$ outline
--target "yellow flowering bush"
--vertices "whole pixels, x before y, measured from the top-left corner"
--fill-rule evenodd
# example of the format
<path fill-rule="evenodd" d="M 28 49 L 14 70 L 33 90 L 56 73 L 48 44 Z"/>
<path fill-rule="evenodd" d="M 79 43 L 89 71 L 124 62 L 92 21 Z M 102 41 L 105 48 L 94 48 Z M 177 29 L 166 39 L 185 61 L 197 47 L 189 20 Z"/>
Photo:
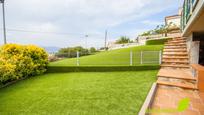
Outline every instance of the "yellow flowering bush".
<path fill-rule="evenodd" d="M 9 63 L 8 62 L 7 60 L 0 59 L 0 77 L 1 75 L 0 80 L 1 82 L 11 80 L 16 77 L 15 74 L 15 70 L 16 66 Z"/>
<path fill-rule="evenodd" d="M 45 72 L 48 62 L 48 56 L 44 49 L 33 45 L 26 45 L 10 44 L 6 44 L 0 48 L 0 82 L 3 83 L 4 83 L 22 78 L 23 77 L 27 77 L 41 74 Z"/>

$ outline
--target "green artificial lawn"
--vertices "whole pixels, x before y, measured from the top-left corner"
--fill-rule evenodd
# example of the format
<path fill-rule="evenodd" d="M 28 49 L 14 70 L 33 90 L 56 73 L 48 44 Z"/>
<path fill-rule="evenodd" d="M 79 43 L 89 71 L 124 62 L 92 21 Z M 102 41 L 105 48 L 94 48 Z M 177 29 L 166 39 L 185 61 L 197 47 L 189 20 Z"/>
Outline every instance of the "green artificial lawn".
<path fill-rule="evenodd" d="M 119 66 L 117 65 L 125 66 L 129 66 L 130 64 L 130 51 L 134 52 L 133 53 L 133 65 L 140 65 L 140 53 L 141 55 L 140 51 L 159 51 L 163 49 L 163 45 L 147 45 L 145 46 L 141 46 L 129 48 L 114 50 L 110 51 L 106 51 L 98 53 L 97 54 L 88 56 L 84 56 L 79 59 L 79 62 L 81 66 L 93 66 L 108 65 L 112 66 L 114 65 Z M 143 54 L 144 58 L 143 59 L 144 64 L 159 64 L 159 52 L 147 52 Z M 75 58 L 71 58 L 69 59 L 65 59 L 58 61 L 50 63 L 49 66 L 76 66 L 77 64 L 77 59 Z"/>
<path fill-rule="evenodd" d="M 3 115 L 25 115 L 33 115 L 31 114 L 40 115 L 69 115 L 132 115 L 136 115 L 139 111 L 153 82 L 156 80 L 156 75 L 157 71 L 151 70 L 152 71 L 122 72 L 86 72 L 72 73 L 50 74 L 46 74 L 41 76 L 33 77 L 27 79 L 16 83 L 7 87 L 0 89 L 0 114 Z"/>

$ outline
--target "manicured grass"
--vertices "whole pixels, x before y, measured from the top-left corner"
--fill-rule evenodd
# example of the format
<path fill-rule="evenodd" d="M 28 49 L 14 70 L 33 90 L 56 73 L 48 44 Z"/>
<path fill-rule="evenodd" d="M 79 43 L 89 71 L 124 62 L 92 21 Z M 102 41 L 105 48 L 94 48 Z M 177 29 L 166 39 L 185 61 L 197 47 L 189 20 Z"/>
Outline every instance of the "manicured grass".
<path fill-rule="evenodd" d="M 41 76 L 29 78 L 25 80 L 16 83 L 7 87 L 0 89 L 0 114 L 3 115 L 13 114 L 18 115 L 23 115 L 21 114 L 30 115 L 34 114 L 37 115 L 47 115 L 51 114 L 56 115 L 96 115 L 136 115 L 141 107 L 152 84 L 156 79 L 155 77 L 157 72 L 156 70 L 150 70 L 148 71 L 139 71 L 135 72 L 131 71 L 125 72 L 86 72 L 72 73 L 50 74 L 46 74 Z"/>
<path fill-rule="evenodd" d="M 133 65 L 140 65 L 140 51 L 158 51 L 163 49 L 163 45 L 149 45 L 147 46 L 141 46 L 129 48 L 116 50 L 103 52 L 98 53 L 94 55 L 86 56 L 80 58 L 79 61 L 80 65 L 83 66 L 93 66 L 108 65 L 112 66 L 115 65 L 126 66 L 130 65 L 130 51 L 134 52 L 133 53 Z M 153 64 L 159 64 L 156 62 L 159 62 L 159 57 L 158 53 L 153 52 L 149 52 L 145 54 L 143 54 L 144 58 L 143 60 L 144 64 L 151 64 L 152 60 L 153 62 Z M 49 66 L 76 66 L 77 59 L 76 58 L 73 58 L 69 59 L 65 59 L 58 61 L 50 63 Z"/>

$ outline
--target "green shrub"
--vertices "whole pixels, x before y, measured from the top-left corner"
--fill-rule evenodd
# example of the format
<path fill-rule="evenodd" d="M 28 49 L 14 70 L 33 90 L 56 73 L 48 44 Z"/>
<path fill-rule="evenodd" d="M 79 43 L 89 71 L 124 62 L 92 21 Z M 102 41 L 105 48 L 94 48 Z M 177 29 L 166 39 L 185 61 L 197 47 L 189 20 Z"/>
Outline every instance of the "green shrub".
<path fill-rule="evenodd" d="M 81 46 L 75 46 L 77 47 L 73 47 L 61 48 L 56 54 L 56 56 L 62 58 L 72 58 L 77 57 L 77 51 L 80 52 L 80 56 L 83 56 L 90 55 L 89 50 L 85 48 L 84 48 Z"/>
<path fill-rule="evenodd" d="M 136 71 L 153 70 L 157 70 L 161 67 L 158 65 L 142 65 L 138 66 L 77 66 L 79 67 L 75 66 L 48 66 L 47 74 L 48 73 L 58 73 L 75 72 L 105 72 L 122 71 Z"/>
<path fill-rule="evenodd" d="M 44 49 L 38 47 L 33 45 L 26 45 L 10 44 L 6 44 L 0 48 L 0 82 L 4 82 L 5 83 L 10 81 L 17 80 L 24 77 L 32 76 L 41 74 L 45 72 L 47 67 L 48 61 L 48 56 Z"/>
<path fill-rule="evenodd" d="M 169 40 L 173 38 L 164 38 L 160 39 L 148 40 L 146 41 L 146 45 L 161 45 L 168 41 Z"/>
<path fill-rule="evenodd" d="M 125 36 L 121 36 L 118 40 L 117 39 L 115 43 L 117 44 L 121 44 L 132 43 L 134 42 L 131 40 L 129 40 L 131 39 Z"/>

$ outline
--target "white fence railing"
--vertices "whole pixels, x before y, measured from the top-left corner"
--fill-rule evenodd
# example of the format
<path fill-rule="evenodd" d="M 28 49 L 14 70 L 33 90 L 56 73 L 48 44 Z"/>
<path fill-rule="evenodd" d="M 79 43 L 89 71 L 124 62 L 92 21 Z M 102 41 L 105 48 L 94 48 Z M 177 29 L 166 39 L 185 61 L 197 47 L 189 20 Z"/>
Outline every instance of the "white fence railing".
<path fill-rule="evenodd" d="M 80 52 L 76 52 L 75 55 L 76 56 L 69 59 L 68 59 L 66 63 L 69 65 L 69 64 L 72 66 L 79 66 L 94 65 L 98 66 L 103 65 L 110 65 L 133 66 L 137 65 L 154 64 L 161 64 L 162 60 L 162 51 L 131 51 L 129 52 L 122 52 L 124 53 L 116 52 L 108 52 L 96 54 L 91 55 L 87 56 L 89 57 L 85 56 L 84 57 L 79 54 L 81 54 Z M 65 58 L 69 58 L 70 57 L 65 57 Z M 66 54 L 62 54 L 64 55 L 66 56 Z"/>

